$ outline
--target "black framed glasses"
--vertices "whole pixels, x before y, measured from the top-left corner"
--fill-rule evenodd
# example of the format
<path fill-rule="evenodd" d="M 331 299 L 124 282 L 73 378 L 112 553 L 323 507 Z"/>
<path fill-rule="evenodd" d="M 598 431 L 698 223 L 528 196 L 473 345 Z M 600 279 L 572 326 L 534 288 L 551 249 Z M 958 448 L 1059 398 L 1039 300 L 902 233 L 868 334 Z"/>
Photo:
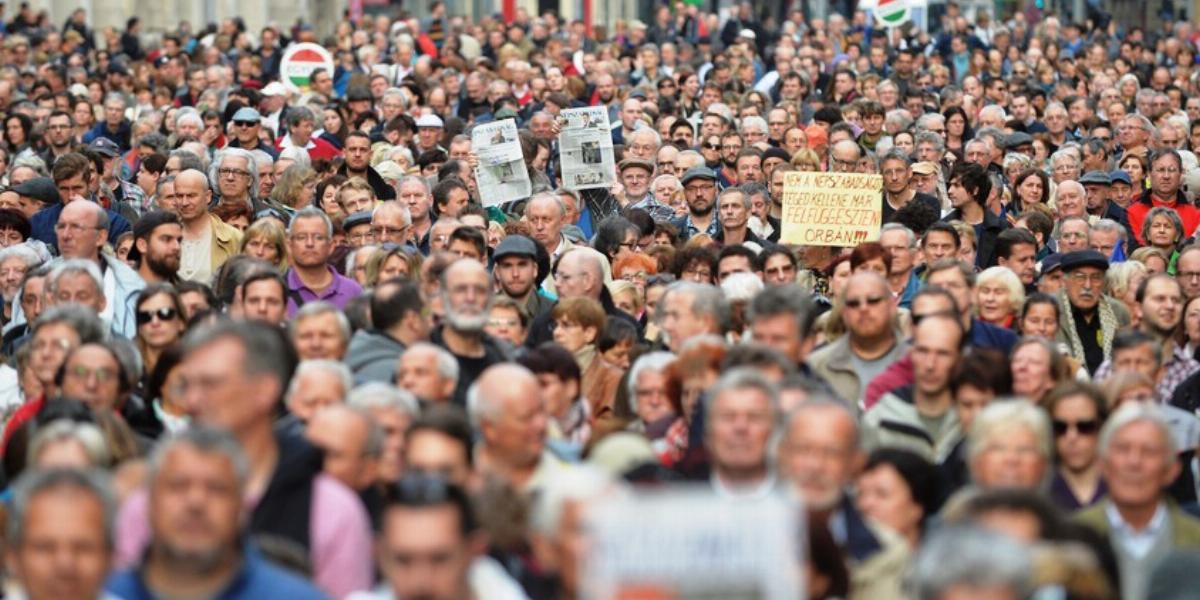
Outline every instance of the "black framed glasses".
<path fill-rule="evenodd" d="M 138 310 L 136 314 L 136 321 L 139 326 L 148 324 L 156 318 L 160 321 L 165 322 L 173 321 L 177 316 L 177 311 L 171 307 L 166 307 L 151 311 Z"/>

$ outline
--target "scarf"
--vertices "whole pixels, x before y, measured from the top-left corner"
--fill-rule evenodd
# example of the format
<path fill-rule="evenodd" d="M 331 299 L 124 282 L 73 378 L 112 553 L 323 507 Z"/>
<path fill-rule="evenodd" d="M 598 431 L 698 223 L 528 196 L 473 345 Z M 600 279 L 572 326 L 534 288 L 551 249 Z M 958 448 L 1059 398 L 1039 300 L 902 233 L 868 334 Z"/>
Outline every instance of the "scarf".
<path fill-rule="evenodd" d="M 1063 331 L 1072 356 L 1081 361 L 1087 361 L 1083 345 L 1077 329 L 1071 305 L 1065 291 L 1061 291 L 1057 295 L 1059 310 L 1064 326 Z M 1112 339 L 1118 328 L 1118 319 L 1113 309 L 1105 297 L 1101 296 L 1097 308 L 1100 320 L 1102 338 L 1100 341 L 1105 359 L 1111 357 Z"/>

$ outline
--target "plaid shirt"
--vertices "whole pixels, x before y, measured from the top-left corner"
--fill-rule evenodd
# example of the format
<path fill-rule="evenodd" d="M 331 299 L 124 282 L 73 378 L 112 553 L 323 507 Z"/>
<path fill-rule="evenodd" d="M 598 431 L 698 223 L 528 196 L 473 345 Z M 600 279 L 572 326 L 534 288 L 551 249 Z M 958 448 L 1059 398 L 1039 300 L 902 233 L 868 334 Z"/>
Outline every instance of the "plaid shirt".
<path fill-rule="evenodd" d="M 1185 347 L 1176 344 L 1172 355 L 1164 367 L 1162 376 L 1156 387 L 1157 399 L 1161 402 L 1167 402 L 1172 398 L 1175 388 L 1198 370 L 1200 370 L 1200 363 L 1191 356 Z M 1111 360 L 1105 360 L 1098 368 L 1093 377 L 1093 381 L 1101 382 L 1112 374 L 1112 367 Z"/>
<path fill-rule="evenodd" d="M 652 194 L 647 193 L 642 199 L 626 207 L 631 208 L 642 209 L 648 212 L 652 218 L 656 223 L 667 222 L 676 217 L 675 212 L 671 207 L 658 201 Z"/>

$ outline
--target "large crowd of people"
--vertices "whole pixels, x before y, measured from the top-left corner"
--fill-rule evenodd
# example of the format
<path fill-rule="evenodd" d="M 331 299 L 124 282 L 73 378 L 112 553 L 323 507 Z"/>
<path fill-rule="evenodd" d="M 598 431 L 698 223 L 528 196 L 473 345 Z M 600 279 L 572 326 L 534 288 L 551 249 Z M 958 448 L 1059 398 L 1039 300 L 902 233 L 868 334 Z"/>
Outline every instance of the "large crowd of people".
<path fill-rule="evenodd" d="M 588 596 L 591 509 L 637 498 L 639 490 L 677 488 L 745 512 L 766 501 L 787 501 L 804 523 L 795 558 L 808 598 L 1193 599 L 1200 584 L 1200 119 L 1200 31 L 1184 19 L 1138 28 L 1090 4 L 1083 24 L 1030 1 L 999 15 L 939 3 L 927 26 L 879 27 L 870 14 L 841 7 L 826 18 L 749 2 L 711 13 L 692 2 L 654 3 L 650 14 L 606 28 L 545 13 L 465 18 L 433 0 L 424 19 L 401 12 L 343 19 L 324 40 L 310 23 L 250 31 L 240 19 L 145 33 L 139 20 L 94 32 L 88 13 L 40 15 L 23 3 L 0 21 L 0 354 L 0 470 L 5 534 L 4 598 L 568 599 Z M 878 175 L 878 239 L 847 247 L 790 243 L 805 196 L 787 183 L 798 171 Z M 578 190 L 564 187 L 563 110 L 605 107 L 612 134 L 611 186 Z M 532 193 L 514 201 L 479 183 L 473 126 L 512 119 Z M 335 63 L 298 79 L 280 61 L 292 42 L 324 44 Z"/>

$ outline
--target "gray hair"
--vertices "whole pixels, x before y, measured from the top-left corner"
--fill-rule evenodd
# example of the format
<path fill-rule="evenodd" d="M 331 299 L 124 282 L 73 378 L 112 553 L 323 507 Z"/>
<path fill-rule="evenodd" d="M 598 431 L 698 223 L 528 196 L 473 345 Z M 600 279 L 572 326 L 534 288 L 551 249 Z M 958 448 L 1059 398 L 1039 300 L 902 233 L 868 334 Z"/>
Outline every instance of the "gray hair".
<path fill-rule="evenodd" d="M 1107 419 L 1100 432 L 1098 440 L 1098 453 L 1102 458 L 1107 457 L 1111 447 L 1113 437 L 1122 429 L 1127 426 L 1139 422 L 1150 422 L 1160 430 L 1165 442 L 1168 457 L 1174 457 L 1179 449 L 1170 424 L 1166 419 L 1162 409 L 1158 406 L 1135 403 L 1125 403 Z"/>
<path fill-rule="evenodd" d="M 448 351 L 440 346 L 427 342 L 419 342 L 409 346 L 404 353 L 419 350 L 433 352 L 436 357 L 437 367 L 439 376 L 447 380 L 458 382 L 460 375 L 460 367 L 457 359 Z"/>
<path fill-rule="evenodd" d="M 908 227 L 900 223 L 895 222 L 891 222 L 884 225 L 881 230 L 881 234 L 893 231 L 900 231 L 904 232 L 908 240 L 908 249 L 916 249 L 918 240 L 916 234 Z"/>
<path fill-rule="evenodd" d="M 247 164 L 246 168 L 251 176 L 251 182 L 248 191 L 249 198 L 255 198 L 259 187 L 259 172 L 258 163 L 253 153 L 244 149 L 227 147 L 216 153 L 208 171 L 208 177 L 213 190 L 218 189 L 219 177 L 219 171 L 226 159 L 236 157 L 244 159 Z"/>
<path fill-rule="evenodd" d="M 945 152 L 945 145 L 944 138 L 940 135 L 931 131 L 920 131 L 916 136 L 914 144 L 914 147 L 919 147 L 921 144 L 926 143 L 933 144 L 939 155 Z"/>
<path fill-rule="evenodd" d="M 333 233 L 333 227 L 332 222 L 327 214 L 319 208 L 310 205 L 296 212 L 293 216 L 288 226 L 287 232 L 290 237 L 293 234 L 295 225 L 299 220 L 306 218 L 317 218 L 322 220 L 325 225 L 326 232 L 326 236 L 332 237 Z"/>
<path fill-rule="evenodd" d="M 986 113 L 998 113 L 996 116 L 1002 120 L 1007 120 L 1007 116 L 1003 108 L 999 105 L 991 104 L 983 107 L 979 112 L 978 119 L 983 119 Z"/>
<path fill-rule="evenodd" d="M 355 265 L 357 257 L 363 252 L 372 253 L 379 249 L 378 245 L 367 244 L 352 250 L 347 255 L 345 259 L 344 272 L 352 276 L 355 271 Z"/>
<path fill-rule="evenodd" d="M 779 414 L 778 387 L 768 379 L 755 367 L 739 367 L 725 372 L 714 385 L 709 388 L 704 398 L 704 405 L 705 413 L 708 417 L 706 421 L 706 428 L 711 428 L 713 421 L 713 408 L 716 401 L 722 394 L 739 390 L 754 389 L 766 395 L 769 401 L 772 418 L 773 428 L 779 428 Z"/>
<path fill-rule="evenodd" d="M 1050 421 L 1045 411 L 1026 399 L 1010 399 L 999 398 L 989 404 L 974 418 L 968 437 L 968 464 L 972 464 L 978 456 L 988 447 L 988 443 L 995 437 L 1020 426 L 1027 428 L 1037 438 L 1038 450 L 1048 465 L 1052 458 L 1052 445 Z"/>
<path fill-rule="evenodd" d="M 752 115 L 745 117 L 741 120 L 740 133 L 744 134 L 748 129 L 757 129 L 763 133 L 767 133 L 768 127 L 766 120 L 759 116 Z"/>
<path fill-rule="evenodd" d="M 1176 231 L 1176 242 L 1180 241 L 1186 237 L 1186 231 L 1181 218 L 1177 211 L 1171 208 L 1157 206 L 1150 209 L 1143 220 L 1142 233 L 1144 239 L 1148 240 L 1148 236 L 1155 218 L 1162 216 L 1167 218 L 1172 224 Z M 1117 226 L 1124 235 L 1124 228 L 1117 224 Z"/>
<path fill-rule="evenodd" d="M 718 194 L 717 205 L 719 207 L 721 203 L 721 199 L 727 195 L 736 194 L 741 195 L 742 205 L 746 210 L 750 210 L 752 204 L 750 195 L 746 193 L 742 186 L 734 185 L 724 189 Z"/>
<path fill-rule="evenodd" d="M 1092 232 L 1098 232 L 1117 233 L 1119 241 L 1125 241 L 1127 234 L 1126 229 L 1119 223 L 1114 220 L 1107 218 L 1100 219 L 1089 227 Z M 1177 218 L 1180 218 L 1173 210 L 1166 209 Z"/>
<path fill-rule="evenodd" d="M 108 475 L 101 470 L 54 469 L 29 469 L 18 479 L 13 487 L 13 496 L 9 515 L 7 536 L 9 548 L 18 548 L 22 545 L 25 532 L 26 520 L 32 502 L 35 496 L 61 488 L 68 488 L 90 494 L 103 508 L 103 527 L 106 546 L 110 551 L 115 545 L 115 523 L 117 504 Z"/>
<path fill-rule="evenodd" d="M 731 308 L 720 288 L 713 285 L 686 281 L 676 281 L 668 286 L 664 298 L 675 293 L 686 293 L 692 296 L 691 310 L 696 315 L 711 315 L 716 321 L 722 333 L 730 329 L 732 321 Z M 665 308 L 665 302 L 660 302 L 658 318 L 662 318 L 662 312 Z"/>
<path fill-rule="evenodd" d="M 304 304 L 295 314 L 289 325 L 292 334 L 294 335 L 299 323 L 305 318 L 321 316 L 327 314 L 334 314 L 343 341 L 349 342 L 352 331 L 350 321 L 343 311 L 329 302 L 319 300 Z"/>
<path fill-rule="evenodd" d="M 904 131 L 909 129 L 913 124 L 913 119 L 912 115 L 908 110 L 901 108 L 897 108 L 886 112 L 885 118 L 885 127 L 889 125 L 893 126 L 896 131 Z"/>
<path fill-rule="evenodd" d="M 44 160 L 37 156 L 27 155 L 17 155 L 10 163 L 7 174 L 11 177 L 17 168 L 25 167 L 34 170 L 38 176 L 45 177 L 49 177 L 49 173 L 48 168 Z"/>
<path fill-rule="evenodd" d="M 398 411 L 412 417 L 416 417 L 420 412 L 419 404 L 416 398 L 411 392 L 383 382 L 374 381 L 362 384 L 355 388 L 347 395 L 346 404 L 351 407 L 369 410 L 374 409 L 384 409 Z"/>
<path fill-rule="evenodd" d="M 670 352 L 662 351 L 656 351 L 641 355 L 630 368 L 626 383 L 630 408 L 635 414 L 637 410 L 637 401 L 636 386 L 641 375 L 646 372 L 660 372 L 669 368 L 676 360 L 676 355 Z"/>
<path fill-rule="evenodd" d="M 719 286 L 728 302 L 748 302 L 764 289 L 765 285 L 760 277 L 754 273 L 744 272 L 737 272 L 723 278 Z"/>
<path fill-rule="evenodd" d="M 912 566 L 912 585 L 915 600 L 938 600 L 949 589 L 958 585 L 983 586 L 1005 586 L 1010 588 L 1016 598 L 1025 598 L 1032 590 L 1033 561 L 1029 549 L 1006 535 L 975 527 L 947 526 L 935 532 L 921 547 Z"/>
<path fill-rule="evenodd" d="M 228 459 L 233 467 L 239 488 L 244 488 L 249 478 L 250 470 L 249 461 L 237 439 L 227 430 L 196 423 L 184 429 L 158 441 L 154 446 L 147 461 L 148 469 L 146 480 L 152 482 L 161 470 L 168 454 L 178 446 L 188 446 L 204 454 L 219 454 Z"/>
<path fill-rule="evenodd" d="M 42 260 L 34 250 L 25 244 L 17 244 L 0 250 L 0 264 L 2 264 L 10 259 L 16 258 L 22 260 L 28 269 L 34 268 L 41 264 Z"/>
<path fill-rule="evenodd" d="M 95 424 L 64 419 L 58 419 L 36 429 L 30 441 L 27 456 L 27 469 L 37 468 L 37 459 L 46 446 L 66 441 L 74 441 L 83 447 L 93 467 L 106 468 L 111 464 L 111 456 L 104 435 Z"/>
<path fill-rule="evenodd" d="M 312 111 L 307 108 L 302 106 L 289 108 L 285 121 L 290 128 L 306 121 L 315 123 L 315 117 Z"/>
<path fill-rule="evenodd" d="M 937 113 L 926 113 L 916 119 L 915 128 L 918 136 L 928 133 L 938 136 L 938 134 L 931 131 L 932 127 L 935 123 L 944 127 L 945 125 L 945 117 Z"/>
<path fill-rule="evenodd" d="M 297 392 L 303 375 L 310 373 L 325 372 L 337 378 L 342 387 L 343 398 L 354 388 L 353 376 L 349 369 L 344 362 L 326 359 L 312 359 L 300 362 L 289 384 L 285 398 L 285 403 L 290 402 L 293 395 Z"/>
<path fill-rule="evenodd" d="M 91 343 L 98 343 L 107 339 L 108 331 L 107 327 L 94 311 L 88 308 L 72 304 L 52 306 L 41 313 L 34 321 L 31 331 L 34 337 L 42 327 L 52 324 L 61 323 L 67 325 L 79 335 L 82 344 Z"/>
<path fill-rule="evenodd" d="M 193 110 L 180 109 L 177 113 L 175 119 L 175 125 L 177 127 L 184 122 L 190 122 L 201 128 L 204 127 L 203 119 L 199 113 L 193 109 Z"/>
<path fill-rule="evenodd" d="M 205 158 L 201 157 L 190 151 L 182 149 L 171 150 L 169 157 L 175 157 L 179 159 L 180 167 L 180 172 L 187 170 L 195 170 L 203 173 L 207 170 Z"/>
<path fill-rule="evenodd" d="M 1050 157 L 1050 164 L 1052 165 L 1065 159 L 1069 160 L 1078 168 L 1080 165 L 1080 161 L 1075 152 L 1069 149 L 1061 149 L 1054 152 Z"/>
<path fill-rule="evenodd" d="M 104 295 L 103 277 L 96 263 L 85 259 L 66 259 L 54 266 L 47 279 L 47 289 L 50 294 L 57 294 L 61 278 L 68 275 L 85 275 L 91 278 L 99 295 Z"/>
<path fill-rule="evenodd" d="M 406 184 L 411 183 L 419 183 L 424 191 L 425 197 L 428 198 L 432 196 L 432 190 L 428 180 L 424 177 L 419 175 L 406 175 L 396 184 L 396 189 L 397 191 Z"/>
<path fill-rule="evenodd" d="M 279 161 L 288 160 L 292 160 L 296 165 L 300 165 L 311 168 L 311 158 L 306 149 L 295 146 L 291 146 L 280 151 L 279 157 Z M 268 154 L 267 159 L 271 158 Z"/>

